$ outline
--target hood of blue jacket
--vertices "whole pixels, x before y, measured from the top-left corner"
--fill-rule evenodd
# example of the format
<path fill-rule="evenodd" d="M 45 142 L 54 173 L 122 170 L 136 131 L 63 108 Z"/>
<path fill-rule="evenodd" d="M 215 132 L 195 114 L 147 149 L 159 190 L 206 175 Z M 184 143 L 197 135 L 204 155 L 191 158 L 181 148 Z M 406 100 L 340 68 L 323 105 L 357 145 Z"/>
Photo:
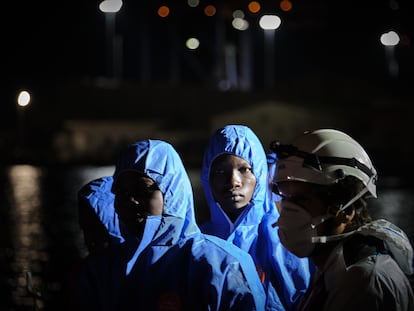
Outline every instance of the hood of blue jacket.
<path fill-rule="evenodd" d="M 155 140 L 144 140 L 129 145 L 120 153 L 113 176 L 107 176 L 99 178 L 88 183 L 81 188 L 78 193 L 78 199 L 86 202 L 85 206 L 92 209 L 106 228 L 114 244 L 123 242 L 126 234 L 121 228 L 118 217 L 114 207 L 115 194 L 111 191 L 114 180 L 123 170 L 135 170 L 143 173 L 154 179 L 163 193 L 164 199 L 164 214 L 169 215 L 176 216 L 187 220 L 187 223 L 196 223 L 195 218 L 193 192 L 189 178 L 181 160 L 174 148 L 169 144 L 163 141 Z"/>
<path fill-rule="evenodd" d="M 215 225 L 214 231 L 216 235 L 221 229 L 217 228 L 222 226 L 222 230 L 228 231 L 228 223 L 219 205 L 214 199 L 209 183 L 210 172 L 213 161 L 219 156 L 223 154 L 231 154 L 242 158 L 249 163 L 256 178 L 256 186 L 250 204 L 245 212 L 242 220 L 238 219 L 236 231 L 240 230 L 241 226 L 253 226 L 258 224 L 266 213 L 274 209 L 271 203 L 267 201 L 268 181 L 268 170 L 266 154 L 261 142 L 254 132 L 248 126 L 238 125 L 229 125 L 217 130 L 212 136 L 206 147 L 203 159 L 201 173 L 201 181 L 202 185 L 210 212 L 211 221 L 206 226 Z M 226 236 L 218 235 L 226 239 Z"/>
<path fill-rule="evenodd" d="M 185 218 L 192 222 L 195 222 L 193 191 L 188 175 L 180 157 L 174 148 L 169 143 L 158 140 L 152 140 L 148 139 L 131 144 L 125 149 L 121 153 L 118 160 L 113 177 L 115 181 L 117 177 L 122 171 L 129 170 L 133 170 L 145 174 L 150 177 L 155 181 L 162 192 L 164 197 L 164 214 Z"/>
<path fill-rule="evenodd" d="M 83 203 L 81 208 L 88 208 L 92 209 L 106 229 L 113 244 L 117 244 L 123 242 L 124 240 L 120 229 L 118 216 L 114 207 L 114 195 L 111 191 L 113 180 L 112 176 L 106 176 L 94 180 L 84 185 L 78 192 L 78 201 Z"/>

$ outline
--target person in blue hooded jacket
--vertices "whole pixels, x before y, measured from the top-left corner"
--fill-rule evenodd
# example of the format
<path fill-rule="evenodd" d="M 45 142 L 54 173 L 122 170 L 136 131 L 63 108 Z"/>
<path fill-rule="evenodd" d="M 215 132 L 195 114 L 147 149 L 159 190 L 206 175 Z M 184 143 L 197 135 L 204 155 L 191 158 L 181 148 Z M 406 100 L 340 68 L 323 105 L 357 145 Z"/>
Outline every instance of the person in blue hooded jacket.
<path fill-rule="evenodd" d="M 228 125 L 217 130 L 212 136 L 206 147 L 203 159 L 201 173 L 201 181 L 210 213 L 210 219 L 199 226 L 204 233 L 217 236 L 232 243 L 250 254 L 254 261 L 267 295 L 266 310 L 293 310 L 308 287 L 311 274 L 309 261 L 295 256 L 282 245 L 272 226 L 279 216 L 276 206 L 269 194 L 268 177 L 268 164 L 263 146 L 259 139 L 249 127 L 242 125 Z"/>
<path fill-rule="evenodd" d="M 265 295 L 251 258 L 242 251 L 233 245 L 215 237 L 202 234 L 197 225 L 194 217 L 193 194 L 189 178 L 179 156 L 170 144 L 157 140 L 144 140 L 130 145 L 120 156 L 113 178 L 113 184 L 111 189 L 115 196 L 114 207 L 119 219 L 119 229 L 125 241 L 105 247 L 101 252 L 91 253 L 84 261 L 79 275 L 73 307 L 79 310 L 264 310 Z"/>
<path fill-rule="evenodd" d="M 78 216 L 79 224 L 83 232 L 85 244 L 89 253 L 98 252 L 112 244 L 117 244 L 123 242 L 124 240 L 119 227 L 119 219 L 114 207 L 114 201 L 115 197 L 111 190 L 113 183 L 113 176 L 104 176 L 91 181 L 82 186 L 78 193 Z"/>

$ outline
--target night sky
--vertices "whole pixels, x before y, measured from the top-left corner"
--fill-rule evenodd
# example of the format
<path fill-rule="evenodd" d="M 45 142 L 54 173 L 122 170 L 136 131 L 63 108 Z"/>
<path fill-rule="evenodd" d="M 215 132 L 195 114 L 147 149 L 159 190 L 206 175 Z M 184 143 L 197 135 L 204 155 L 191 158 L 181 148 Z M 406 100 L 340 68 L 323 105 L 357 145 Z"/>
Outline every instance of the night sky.
<path fill-rule="evenodd" d="M 412 10 L 406 6 L 408 1 L 323 1 L 291 0 L 294 9 L 284 13 L 279 6 L 280 1 L 262 1 L 263 12 L 276 13 L 282 18 L 282 23 L 275 35 L 275 60 L 276 80 L 298 79 L 315 75 L 332 74 L 351 78 L 369 79 L 380 82 L 389 78 L 384 47 L 379 42 L 380 34 L 393 29 L 400 35 L 401 41 L 394 53 L 399 65 L 399 80 L 405 84 L 414 72 Z M 106 75 L 105 15 L 97 9 L 100 1 L 21 1 L 15 0 L 5 5 L 1 22 L 2 62 L 3 85 L 1 89 L 2 120 L 14 108 L 17 89 L 24 88 L 38 90 L 53 89 L 63 81 L 79 81 L 83 79 L 100 77 Z M 126 0 L 117 16 L 116 33 L 123 39 L 122 74 L 124 80 L 160 85 L 171 79 L 172 58 L 180 71 L 179 85 L 210 86 L 214 81 L 214 67 L 217 62 L 217 36 L 224 36 L 227 43 L 238 45 L 241 37 L 240 32 L 231 28 L 231 13 L 235 8 L 246 11 L 247 1 L 242 0 L 222 1 L 200 1 L 200 8 L 189 8 L 184 0 Z M 245 14 L 250 23 L 252 54 L 254 87 L 263 87 L 263 31 L 258 26 L 258 14 Z M 184 42 L 190 35 L 201 39 L 200 50 L 190 51 L 184 48 Z M 210 3 L 216 4 L 219 10 L 216 18 L 208 18 L 202 15 L 202 7 Z M 171 5 L 171 15 L 163 20 L 156 15 L 156 9 L 163 4 Z M 222 18 L 223 28 L 217 28 L 216 19 L 218 15 Z"/>

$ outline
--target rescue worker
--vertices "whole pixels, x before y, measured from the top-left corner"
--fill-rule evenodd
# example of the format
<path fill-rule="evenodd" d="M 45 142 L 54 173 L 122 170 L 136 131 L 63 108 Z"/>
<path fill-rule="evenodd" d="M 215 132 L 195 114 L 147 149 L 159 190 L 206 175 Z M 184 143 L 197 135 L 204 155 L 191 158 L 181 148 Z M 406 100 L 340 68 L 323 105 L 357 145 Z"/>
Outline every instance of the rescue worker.
<path fill-rule="evenodd" d="M 276 224 L 278 228 L 277 234 L 285 247 L 300 258 L 310 258 L 317 269 L 308 292 L 303 298 L 298 310 L 339 311 L 367 311 L 392 310 L 405 311 L 414 310 L 413 292 L 407 276 L 413 274 L 413 251 L 409 240 L 402 230 L 385 219 L 372 220 L 369 211 L 369 198 L 377 198 L 377 173 L 367 153 L 358 142 L 345 133 L 334 129 L 318 129 L 301 135 L 286 146 L 274 141 L 270 148 L 279 155 L 273 183 L 274 192 L 281 197 L 281 214 Z"/>

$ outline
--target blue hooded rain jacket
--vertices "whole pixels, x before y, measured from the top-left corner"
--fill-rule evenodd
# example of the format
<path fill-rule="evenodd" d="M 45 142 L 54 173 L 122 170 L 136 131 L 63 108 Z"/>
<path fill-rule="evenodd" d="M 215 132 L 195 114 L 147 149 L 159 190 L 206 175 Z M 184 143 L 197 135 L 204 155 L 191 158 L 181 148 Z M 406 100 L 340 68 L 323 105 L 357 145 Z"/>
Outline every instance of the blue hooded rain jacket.
<path fill-rule="evenodd" d="M 275 205 L 268 193 L 268 166 L 265 151 L 259 139 L 250 128 L 242 125 L 228 125 L 216 131 L 211 138 L 206 148 L 201 169 L 201 181 L 210 213 L 210 220 L 199 226 L 204 233 L 217 236 L 230 242 L 249 253 L 253 259 L 263 282 L 267 297 L 266 310 L 293 310 L 298 303 L 299 299 L 305 292 L 309 284 L 311 273 L 308 259 L 297 257 L 284 248 L 278 237 L 277 228 L 272 227 L 280 215 Z M 223 154 L 231 154 L 242 158 L 249 163 L 256 178 L 256 185 L 251 202 L 238 218 L 234 224 L 229 219 L 213 197 L 209 183 L 210 169 L 214 159 Z"/>
<path fill-rule="evenodd" d="M 164 214 L 160 216 L 151 216 L 147 218 L 144 234 L 140 241 L 134 236 L 128 235 L 120 221 L 120 226 L 125 242 L 107 247 L 103 252 L 86 257 L 80 274 L 79 285 L 75 296 L 76 308 L 83 310 L 238 310 L 264 310 L 265 295 L 253 262 L 245 253 L 235 246 L 220 239 L 202 234 L 195 222 L 192 189 L 188 176 L 179 156 L 170 144 L 156 140 L 146 140 L 130 145 L 121 156 L 114 174 L 115 182 L 118 174 L 124 170 L 135 170 L 146 174 L 156 182 L 164 197 Z"/>
<path fill-rule="evenodd" d="M 84 185 L 78 192 L 79 218 L 79 222 L 83 230 L 88 230 L 87 226 L 90 226 L 91 218 L 93 214 L 97 216 L 98 220 L 103 226 L 105 233 L 109 238 L 109 244 L 117 244 L 123 242 L 124 240 L 120 230 L 118 217 L 115 211 L 114 204 L 115 195 L 111 191 L 113 183 L 113 176 L 106 176 L 94 180 Z"/>

